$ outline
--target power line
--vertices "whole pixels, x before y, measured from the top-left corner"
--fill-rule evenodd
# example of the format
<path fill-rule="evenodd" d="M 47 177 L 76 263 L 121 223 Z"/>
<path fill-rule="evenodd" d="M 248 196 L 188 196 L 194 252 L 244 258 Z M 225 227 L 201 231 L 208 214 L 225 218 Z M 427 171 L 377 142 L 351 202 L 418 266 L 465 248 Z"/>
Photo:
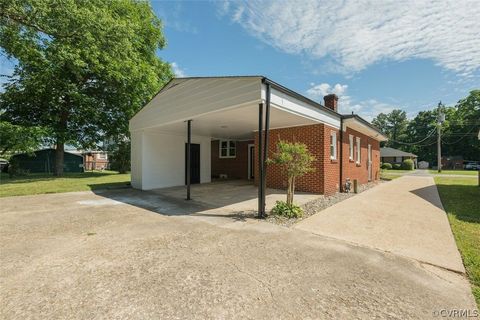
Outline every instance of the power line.
<path fill-rule="evenodd" d="M 404 142 L 398 141 L 391 139 L 388 140 L 390 141 L 401 144 L 408 145 L 415 145 L 422 142 L 426 140 L 432 136 L 436 129 L 434 129 L 429 133 L 428 133 L 426 137 L 423 139 L 419 141 L 410 143 L 411 142 Z"/>

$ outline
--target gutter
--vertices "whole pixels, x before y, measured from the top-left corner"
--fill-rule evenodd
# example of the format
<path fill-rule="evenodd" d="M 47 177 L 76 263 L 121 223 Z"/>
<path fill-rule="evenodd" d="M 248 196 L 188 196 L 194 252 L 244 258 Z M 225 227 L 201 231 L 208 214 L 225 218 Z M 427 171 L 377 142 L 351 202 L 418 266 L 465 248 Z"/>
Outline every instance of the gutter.
<path fill-rule="evenodd" d="M 340 192 L 343 192 L 344 191 L 343 182 L 343 116 L 340 120 L 340 163 L 339 174 L 340 184 L 339 188 Z"/>

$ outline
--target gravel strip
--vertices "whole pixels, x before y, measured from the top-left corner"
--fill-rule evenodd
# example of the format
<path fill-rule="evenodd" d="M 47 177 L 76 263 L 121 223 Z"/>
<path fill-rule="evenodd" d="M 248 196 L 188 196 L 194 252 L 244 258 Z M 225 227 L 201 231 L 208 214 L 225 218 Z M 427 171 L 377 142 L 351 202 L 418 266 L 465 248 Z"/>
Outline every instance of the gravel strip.
<path fill-rule="evenodd" d="M 335 204 L 351 197 L 357 195 L 353 191 L 349 193 L 337 193 L 331 196 L 327 196 L 321 195 L 320 197 L 301 206 L 305 212 L 301 218 L 288 218 L 280 216 L 276 216 L 272 214 L 268 214 L 267 218 L 265 220 L 269 222 L 283 226 L 290 227 L 294 225 L 294 224 Z M 388 182 L 381 180 L 380 181 L 372 182 L 365 184 L 361 185 L 360 184 L 358 188 L 360 193 L 373 187 L 381 183 Z"/>

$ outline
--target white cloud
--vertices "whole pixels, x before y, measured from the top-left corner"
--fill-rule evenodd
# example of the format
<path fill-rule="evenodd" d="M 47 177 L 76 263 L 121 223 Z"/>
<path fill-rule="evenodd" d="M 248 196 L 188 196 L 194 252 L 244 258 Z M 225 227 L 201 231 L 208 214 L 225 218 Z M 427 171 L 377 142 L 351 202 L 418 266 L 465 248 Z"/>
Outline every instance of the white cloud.
<path fill-rule="evenodd" d="M 186 75 L 185 71 L 181 68 L 179 66 L 176 62 L 171 62 L 172 70 L 174 73 L 176 77 L 186 77 Z"/>
<path fill-rule="evenodd" d="M 374 63 L 385 60 L 399 61 L 412 58 L 432 59 L 436 64 L 467 77 L 480 68 L 480 6 L 475 0 L 439 1 L 431 0 L 375 1 L 364 0 L 326 1 L 302 0 L 278 1 L 245 0 L 231 3 L 223 8 L 234 22 L 239 23 L 252 34 L 272 46 L 289 53 L 302 53 L 314 58 L 325 58 L 325 64 L 338 72 L 350 73 L 359 71 Z"/>
<path fill-rule="evenodd" d="M 336 84 L 333 86 L 327 83 L 323 83 L 316 85 L 314 83 L 310 83 L 310 87 L 306 92 L 307 96 L 315 100 L 320 101 L 323 105 L 323 97 L 328 94 L 334 93 L 339 97 L 338 104 L 338 113 L 347 114 L 353 113 L 358 114 L 367 120 L 370 121 L 380 113 L 388 113 L 397 107 L 390 104 L 382 102 L 372 99 L 357 101 L 347 94 L 348 85 Z"/>
<path fill-rule="evenodd" d="M 322 83 L 318 85 L 311 83 L 311 88 L 307 89 L 307 94 L 312 97 L 317 99 L 322 98 L 326 95 L 332 93 L 336 94 L 339 96 L 343 96 L 346 91 L 348 87 L 348 85 L 344 85 L 338 84 L 332 87 L 327 83 Z"/>

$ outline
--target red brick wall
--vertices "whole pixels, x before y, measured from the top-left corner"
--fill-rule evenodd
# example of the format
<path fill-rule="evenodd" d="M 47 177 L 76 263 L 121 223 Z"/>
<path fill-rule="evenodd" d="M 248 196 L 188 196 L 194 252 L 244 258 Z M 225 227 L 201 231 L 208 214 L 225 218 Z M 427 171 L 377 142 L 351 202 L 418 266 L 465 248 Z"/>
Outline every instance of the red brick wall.
<path fill-rule="evenodd" d="M 340 139 L 339 130 L 326 125 L 324 125 L 324 151 L 325 149 L 323 160 L 324 182 L 324 195 L 330 195 L 334 194 L 339 191 L 339 185 L 340 163 Z M 337 140 L 337 151 L 336 160 L 331 160 L 330 145 L 330 135 L 332 131 L 336 132 Z"/>
<path fill-rule="evenodd" d="M 340 187 L 340 135 L 339 130 L 323 124 L 303 126 L 270 130 L 270 137 L 268 153 L 269 157 L 276 151 L 276 147 L 278 140 L 294 141 L 305 143 L 310 151 L 317 159 L 314 164 L 316 170 L 297 179 L 296 184 L 296 191 L 303 191 L 331 195 L 339 191 Z M 348 177 L 352 180 L 357 179 L 361 185 L 368 182 L 368 168 L 367 164 L 368 158 L 368 144 L 372 144 L 372 180 L 379 180 L 380 159 L 379 142 L 349 128 L 347 128 L 343 138 L 343 177 L 344 181 Z M 272 188 L 285 189 L 287 186 L 286 177 L 281 167 L 277 165 L 267 165 L 267 187 Z M 354 135 L 354 146 L 356 137 L 361 137 L 361 161 L 358 166 L 355 161 L 349 162 L 349 134 Z M 333 161 L 330 157 L 330 134 L 333 130 L 337 133 L 337 159 Z M 258 154 L 255 150 L 255 168 L 258 168 Z M 255 146 L 257 151 L 258 141 L 258 134 L 255 137 Z M 258 183 L 258 176 L 255 176 L 255 183 Z"/>
<path fill-rule="evenodd" d="M 292 142 L 301 142 L 306 144 L 310 152 L 315 155 L 317 159 L 314 164 L 315 172 L 311 172 L 301 177 L 297 178 L 296 183 L 296 190 L 301 191 L 319 193 L 324 193 L 323 158 L 324 151 L 323 142 L 324 129 L 322 124 L 314 125 L 302 126 L 270 130 L 268 155 L 270 158 L 275 151 L 278 140 L 284 140 Z M 285 189 L 287 186 L 286 177 L 281 166 L 272 164 L 267 166 L 267 187 L 272 188 Z M 258 152 L 255 152 L 255 167 L 258 168 Z M 258 150 L 258 133 L 255 137 L 255 149 Z M 255 177 L 255 183 L 258 184 L 258 174 Z"/>
<path fill-rule="evenodd" d="M 248 144 L 252 144 L 255 142 L 253 140 L 249 141 L 237 141 L 236 146 L 236 158 L 219 158 L 219 140 L 215 140 L 211 142 L 211 174 L 213 178 L 217 178 L 221 174 L 227 174 L 228 178 L 237 179 L 248 179 Z"/>
<path fill-rule="evenodd" d="M 368 144 L 371 144 L 372 152 L 372 180 L 379 180 L 380 164 L 380 150 L 379 141 L 373 139 L 347 127 L 347 131 L 343 133 L 343 184 L 348 177 L 352 182 L 356 178 L 360 184 L 368 183 Z M 360 136 L 361 151 L 360 164 L 356 164 L 356 138 Z M 354 151 L 354 160 L 349 160 L 349 135 L 353 135 Z"/>

